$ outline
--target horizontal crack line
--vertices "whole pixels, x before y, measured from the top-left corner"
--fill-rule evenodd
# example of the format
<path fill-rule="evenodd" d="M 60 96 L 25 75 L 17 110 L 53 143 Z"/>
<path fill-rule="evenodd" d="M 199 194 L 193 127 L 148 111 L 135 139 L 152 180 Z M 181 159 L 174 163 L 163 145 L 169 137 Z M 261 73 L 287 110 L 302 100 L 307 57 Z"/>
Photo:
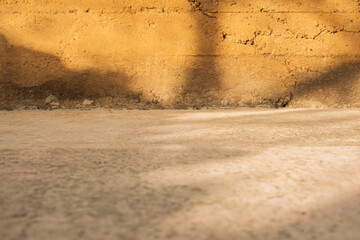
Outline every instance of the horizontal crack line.
<path fill-rule="evenodd" d="M 80 13 L 89 14 L 89 15 L 94 14 L 128 14 L 130 15 L 140 13 L 163 14 L 170 14 L 175 13 L 173 14 L 186 13 L 191 13 L 194 11 L 185 11 L 179 10 L 171 11 L 173 10 L 154 9 L 145 11 L 139 10 L 134 10 L 130 12 L 126 10 L 113 11 L 109 11 L 105 10 L 101 11 L 98 10 L 86 13 L 86 11 L 78 10 L 73 10 L 76 12 L 60 11 L 19 11 L 15 10 L 11 11 L 0 11 L 1 14 L 15 14 L 30 13 L 35 14 L 33 13 L 42 14 L 73 14 L 75 15 Z M 218 15 L 216 14 L 350 14 L 348 13 L 354 14 L 358 14 L 358 11 L 348 12 L 341 12 L 321 11 L 323 12 L 317 11 L 261 11 L 263 12 L 257 11 L 207 11 L 201 10 L 202 14 L 203 12 L 205 16 L 215 17 L 208 14 Z M 72 11 L 71 9 L 68 10 Z"/>

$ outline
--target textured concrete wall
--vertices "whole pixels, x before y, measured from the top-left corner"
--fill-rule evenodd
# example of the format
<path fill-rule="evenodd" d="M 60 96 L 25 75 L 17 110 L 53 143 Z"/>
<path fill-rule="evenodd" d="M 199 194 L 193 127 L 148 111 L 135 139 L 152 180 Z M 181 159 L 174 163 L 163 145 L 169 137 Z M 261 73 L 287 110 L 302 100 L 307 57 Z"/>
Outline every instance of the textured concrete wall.
<path fill-rule="evenodd" d="M 2 106 L 18 104 L 43 104 L 46 97 L 51 94 L 55 95 L 64 107 L 80 106 L 84 99 L 94 100 L 93 105 L 110 106 L 157 107 L 246 106 L 340 107 L 360 107 L 360 1 L 356 0 L 139 0 L 89 0 L 85 1 L 61 0 L 0 0 L 0 98 Z"/>

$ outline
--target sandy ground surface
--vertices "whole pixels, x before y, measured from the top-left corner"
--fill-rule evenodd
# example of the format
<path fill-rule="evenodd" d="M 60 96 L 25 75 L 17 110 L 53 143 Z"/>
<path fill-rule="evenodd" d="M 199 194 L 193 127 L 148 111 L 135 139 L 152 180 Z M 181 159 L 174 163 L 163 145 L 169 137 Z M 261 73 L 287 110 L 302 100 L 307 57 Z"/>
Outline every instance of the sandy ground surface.
<path fill-rule="evenodd" d="M 0 112 L 0 239 L 57 240 L 87 239 L 152 240 L 171 239 L 175 240 L 294 239 L 322 239 L 331 240 L 360 239 L 360 110 L 246 109 L 242 110 L 196 111 L 127 111 L 97 110 L 85 111 L 73 110 Z"/>

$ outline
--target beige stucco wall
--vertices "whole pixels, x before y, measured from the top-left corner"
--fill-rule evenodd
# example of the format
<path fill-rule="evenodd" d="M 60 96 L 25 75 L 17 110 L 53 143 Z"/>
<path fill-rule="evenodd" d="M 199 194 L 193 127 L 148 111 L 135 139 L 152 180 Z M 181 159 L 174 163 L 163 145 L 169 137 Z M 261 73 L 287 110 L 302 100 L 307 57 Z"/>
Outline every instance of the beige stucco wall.
<path fill-rule="evenodd" d="M 356 0 L 141 0 L 78 0 L 0 0 L 0 99 L 3 104 L 39 104 L 49 94 L 55 95 L 64 106 L 74 106 L 86 98 L 94 100 L 97 105 L 121 106 L 130 105 L 134 107 L 152 105 L 164 107 L 239 106 L 343 107 L 360 107 L 360 3 Z"/>

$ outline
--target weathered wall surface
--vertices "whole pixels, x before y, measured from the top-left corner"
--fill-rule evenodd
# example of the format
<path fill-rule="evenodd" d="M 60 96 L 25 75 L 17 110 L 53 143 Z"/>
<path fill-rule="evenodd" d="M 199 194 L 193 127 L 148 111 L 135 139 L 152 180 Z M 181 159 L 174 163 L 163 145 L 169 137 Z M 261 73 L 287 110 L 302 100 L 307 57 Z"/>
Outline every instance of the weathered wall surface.
<path fill-rule="evenodd" d="M 0 0 L 0 99 L 2 107 L 16 104 L 41 105 L 50 93 L 56 96 L 64 107 L 80 106 L 84 99 L 94 100 L 93 105 L 110 106 L 155 107 L 249 106 L 336 107 L 360 107 L 360 1 L 356 0 L 142 0 L 89 0 L 85 1 L 61 0 Z"/>

